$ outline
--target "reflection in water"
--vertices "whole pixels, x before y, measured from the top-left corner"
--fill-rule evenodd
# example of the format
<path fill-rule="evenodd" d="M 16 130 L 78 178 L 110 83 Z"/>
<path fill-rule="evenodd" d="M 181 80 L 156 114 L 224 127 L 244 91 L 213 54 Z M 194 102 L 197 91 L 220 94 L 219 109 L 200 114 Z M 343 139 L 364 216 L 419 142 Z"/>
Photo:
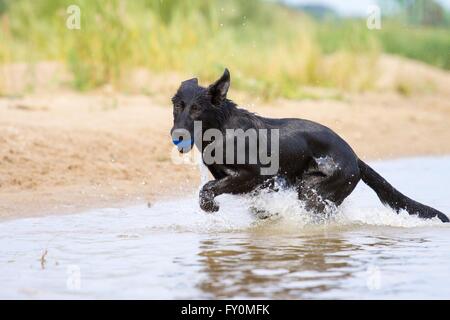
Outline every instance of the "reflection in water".
<path fill-rule="evenodd" d="M 266 237 L 249 234 L 247 238 L 225 238 L 218 236 L 201 242 L 199 256 L 204 267 L 202 271 L 206 274 L 206 279 L 199 284 L 200 289 L 214 298 L 234 298 L 239 296 L 257 298 L 302 298 L 307 297 L 312 293 L 332 290 L 351 275 L 350 269 L 356 267 L 351 265 L 351 253 L 358 251 L 359 247 L 337 237 L 331 238 L 320 235 L 304 237 Z"/>
<path fill-rule="evenodd" d="M 371 274 L 371 270 L 378 272 L 378 267 L 371 268 L 378 265 L 388 266 L 391 259 L 394 265 L 401 266 L 406 262 L 392 254 L 399 249 L 403 251 L 409 246 L 414 247 L 426 242 L 423 238 L 391 238 L 379 236 L 364 236 L 351 233 L 322 233 L 304 236 L 266 236 L 251 233 L 232 237 L 219 235 L 203 240 L 200 244 L 199 261 L 203 267 L 201 271 L 205 276 L 198 286 L 205 296 L 211 298 L 246 298 L 300 299 L 304 298 L 333 297 L 333 293 L 349 290 L 348 298 L 358 298 L 358 294 L 364 296 L 368 291 L 381 289 L 379 284 L 372 281 L 379 281 L 377 273 Z"/>

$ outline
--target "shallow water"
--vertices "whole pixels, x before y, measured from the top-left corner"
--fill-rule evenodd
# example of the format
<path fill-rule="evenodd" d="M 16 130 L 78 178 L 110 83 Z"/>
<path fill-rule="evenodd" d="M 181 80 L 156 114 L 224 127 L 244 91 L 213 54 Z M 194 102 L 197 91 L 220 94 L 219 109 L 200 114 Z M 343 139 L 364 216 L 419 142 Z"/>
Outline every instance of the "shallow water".
<path fill-rule="evenodd" d="M 151 208 L 143 205 L 129 208 L 96 210 L 75 215 L 24 219 L 0 223 L 0 298 L 189 298 L 286 298 L 290 299 L 309 298 L 355 299 L 380 298 L 450 298 L 450 224 L 444 224 L 437 220 L 423 220 L 403 213 L 398 215 L 381 205 L 372 191 L 361 183 L 336 214 L 326 219 L 304 212 L 294 193 L 287 191 L 251 198 L 232 196 L 218 197 L 222 209 L 217 214 L 205 214 L 198 209 L 196 195 L 154 204 Z M 450 157 L 410 159 L 374 163 L 373 167 L 402 191 L 413 198 L 434 206 L 446 213 L 450 213 L 450 192 L 448 186 L 450 179 Z M 265 220 L 257 219 L 247 208 L 252 205 L 279 214 Z"/>

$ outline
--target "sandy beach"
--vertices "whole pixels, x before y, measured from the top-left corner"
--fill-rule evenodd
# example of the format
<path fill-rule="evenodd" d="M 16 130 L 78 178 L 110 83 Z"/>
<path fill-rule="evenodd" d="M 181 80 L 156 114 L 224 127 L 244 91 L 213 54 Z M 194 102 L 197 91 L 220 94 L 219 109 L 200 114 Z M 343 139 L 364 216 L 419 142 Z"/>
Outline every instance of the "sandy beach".
<path fill-rule="evenodd" d="M 96 207 L 111 207 L 134 203 L 150 202 L 195 191 L 198 187 L 199 177 L 197 166 L 173 164 L 170 157 L 172 146 L 169 133 L 172 123 L 172 110 L 170 99 L 179 84 L 180 77 L 161 78 L 153 77 L 146 82 L 153 89 L 151 94 L 117 93 L 107 88 L 93 92 L 83 93 L 57 89 L 36 90 L 32 93 L 18 96 L 5 96 L 0 98 L 0 219 L 4 219 L 73 212 Z M 425 155 L 442 155 L 450 153 L 450 73 L 418 63 L 395 58 L 385 58 L 382 70 L 389 70 L 388 75 L 381 77 L 377 90 L 366 93 L 350 93 L 334 98 L 265 101 L 231 89 L 229 97 L 243 107 L 268 117 L 299 117 L 319 122 L 330 127 L 347 140 L 361 158 L 370 160 Z M 389 89 L 397 77 L 409 77 L 414 85 L 430 84 L 429 90 L 415 90 L 408 94 Z M 158 87 L 159 81 L 165 84 Z"/>

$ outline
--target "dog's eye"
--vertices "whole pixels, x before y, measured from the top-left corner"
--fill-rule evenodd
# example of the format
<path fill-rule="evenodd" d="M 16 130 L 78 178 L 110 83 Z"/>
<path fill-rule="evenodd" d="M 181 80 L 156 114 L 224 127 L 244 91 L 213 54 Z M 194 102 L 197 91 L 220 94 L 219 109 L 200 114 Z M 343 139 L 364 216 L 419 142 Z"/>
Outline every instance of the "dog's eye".
<path fill-rule="evenodd" d="M 200 108 L 199 106 L 194 104 L 194 105 L 191 106 L 191 110 L 193 111 L 197 111 L 201 109 Z"/>
<path fill-rule="evenodd" d="M 179 110 L 183 110 L 185 106 L 184 102 L 180 102 L 180 103 L 175 104 L 175 109 Z"/>

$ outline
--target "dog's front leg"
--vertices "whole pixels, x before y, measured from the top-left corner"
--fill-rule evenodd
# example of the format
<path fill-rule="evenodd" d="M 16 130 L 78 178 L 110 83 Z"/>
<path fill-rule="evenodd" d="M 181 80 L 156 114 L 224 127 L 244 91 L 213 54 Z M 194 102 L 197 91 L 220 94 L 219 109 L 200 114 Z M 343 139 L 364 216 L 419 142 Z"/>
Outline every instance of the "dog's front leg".
<path fill-rule="evenodd" d="M 215 200 L 214 201 L 215 196 L 213 190 L 213 186 L 220 180 L 213 180 L 208 182 L 204 185 L 200 191 L 199 197 L 199 201 L 200 207 L 203 211 L 208 212 L 215 212 L 219 210 L 219 207 Z"/>
<path fill-rule="evenodd" d="M 203 186 L 201 190 L 199 195 L 200 205 L 201 209 L 207 212 L 215 212 L 219 210 L 219 206 L 214 199 L 216 196 L 227 193 L 237 194 L 249 192 L 254 189 L 258 182 L 258 177 L 255 177 L 249 174 L 240 174 L 238 175 L 228 176 L 224 178 L 210 181 Z"/>

